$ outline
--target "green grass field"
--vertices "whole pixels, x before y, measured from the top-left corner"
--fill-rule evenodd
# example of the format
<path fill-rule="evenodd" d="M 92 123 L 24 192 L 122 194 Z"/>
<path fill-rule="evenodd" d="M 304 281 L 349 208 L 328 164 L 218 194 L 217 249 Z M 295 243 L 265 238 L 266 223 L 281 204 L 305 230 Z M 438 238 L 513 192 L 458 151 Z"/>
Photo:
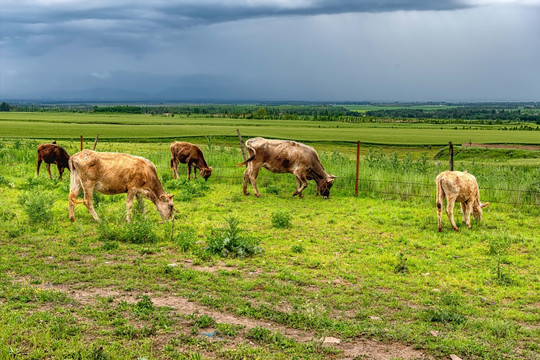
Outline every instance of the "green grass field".
<path fill-rule="evenodd" d="M 355 142 L 359 140 L 365 143 L 403 145 L 443 145 L 451 141 L 457 144 L 468 142 L 503 144 L 507 143 L 518 144 L 540 144 L 540 131 L 508 131 L 498 130 L 500 126 L 474 126 L 472 130 L 466 125 L 394 124 L 355 124 L 335 122 L 264 120 L 195 118 L 178 117 L 170 118 L 157 116 L 153 117 L 146 115 L 119 115 L 55 113 L 1 113 L 0 118 L 0 137 L 9 138 L 14 137 L 48 139 L 73 139 L 81 136 L 94 138 L 98 132 L 103 139 L 169 139 L 208 136 L 235 137 L 238 128 L 244 137 L 262 136 L 272 138 L 282 138 L 313 142 L 325 141 L 336 142 Z"/>
<path fill-rule="evenodd" d="M 435 204 L 436 155 L 441 150 L 441 171 L 447 168 L 443 144 L 448 141 L 429 129 L 367 127 L 333 123 L 296 124 L 218 119 L 180 119 L 187 125 L 133 125 L 153 118 L 122 118 L 122 125 L 91 123 L 87 114 L 71 122 L 71 114 L 28 113 L 0 119 L 0 146 L 0 358 L 55 359 L 448 359 L 451 353 L 465 359 L 537 359 L 540 355 L 539 301 L 540 281 L 540 176 L 538 151 L 456 148 L 456 169 L 471 171 L 479 180 L 482 201 L 491 201 L 481 222 L 473 221 L 471 230 L 462 225 L 459 205 L 454 211 L 460 232 L 452 232 L 447 217 L 443 218 L 444 231 L 438 234 Z M 145 201 L 146 215 L 136 214 L 132 224 L 125 224 L 125 195 L 95 195 L 95 208 L 104 223 L 94 223 L 84 205 L 76 207 L 76 223 L 69 222 L 67 204 L 69 181 L 49 180 L 44 165 L 38 178 L 35 173 L 37 139 L 58 140 L 72 155 L 78 148 L 77 136 L 85 134 L 87 149 L 98 131 L 101 138 L 97 150 L 124 152 L 149 158 L 155 165 L 165 189 L 175 195 L 175 205 L 179 212 L 174 223 L 161 221 L 152 202 Z M 291 197 L 295 184 L 293 175 L 273 175 L 262 169 L 258 182 L 262 198 L 246 197 L 241 192 L 242 168 L 233 166 L 242 160 L 234 135 L 238 126 L 245 137 L 259 135 L 311 140 L 327 170 L 339 176 L 328 201 L 315 196 L 313 183 L 306 190 L 304 200 Z M 169 168 L 169 138 L 197 139 L 214 171 L 208 182 L 173 180 Z M 502 142 L 539 143 L 537 136 L 521 139 L 532 132 L 445 129 L 443 134 L 462 133 L 467 142 L 472 133 L 503 135 Z M 355 133 L 372 139 L 387 146 L 362 146 L 360 170 L 360 197 L 354 197 L 355 146 Z M 219 248 L 222 235 L 239 243 L 238 248 Z M 224 229 L 234 216 L 239 222 L 240 233 Z M 237 250 L 254 252 L 253 256 L 233 256 Z M 324 344 L 325 336 L 339 339 L 340 343 Z M 180 120 L 158 117 L 159 122 Z"/>

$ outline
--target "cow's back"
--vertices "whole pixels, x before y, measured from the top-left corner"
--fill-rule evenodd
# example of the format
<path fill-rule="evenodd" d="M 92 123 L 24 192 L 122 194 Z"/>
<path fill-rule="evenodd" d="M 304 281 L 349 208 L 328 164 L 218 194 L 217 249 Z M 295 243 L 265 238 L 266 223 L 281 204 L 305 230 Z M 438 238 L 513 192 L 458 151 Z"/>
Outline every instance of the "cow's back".
<path fill-rule="evenodd" d="M 131 188 L 142 188 L 158 180 L 155 166 L 149 161 L 141 157 L 120 153 L 100 153 L 88 150 L 84 150 L 75 154 L 71 158 L 72 166 L 75 168 L 83 182 L 88 181 L 96 182 L 96 189 L 102 192 L 112 194 L 125 192 Z"/>
<path fill-rule="evenodd" d="M 447 195 L 457 195 L 456 201 L 461 202 L 471 199 L 478 195 L 478 187 L 476 179 L 473 175 L 466 172 L 454 171 L 445 171 L 437 176 L 436 180 Z"/>

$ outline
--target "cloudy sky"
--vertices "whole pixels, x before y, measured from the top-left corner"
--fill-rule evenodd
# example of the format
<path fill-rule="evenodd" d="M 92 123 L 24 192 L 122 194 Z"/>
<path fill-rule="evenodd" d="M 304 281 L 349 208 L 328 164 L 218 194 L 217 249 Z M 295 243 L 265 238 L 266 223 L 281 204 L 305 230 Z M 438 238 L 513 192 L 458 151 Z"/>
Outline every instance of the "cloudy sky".
<path fill-rule="evenodd" d="M 540 101 L 540 0 L 201 0 L 0 0 L 0 98 L 131 100 L 260 100 L 361 101 Z"/>

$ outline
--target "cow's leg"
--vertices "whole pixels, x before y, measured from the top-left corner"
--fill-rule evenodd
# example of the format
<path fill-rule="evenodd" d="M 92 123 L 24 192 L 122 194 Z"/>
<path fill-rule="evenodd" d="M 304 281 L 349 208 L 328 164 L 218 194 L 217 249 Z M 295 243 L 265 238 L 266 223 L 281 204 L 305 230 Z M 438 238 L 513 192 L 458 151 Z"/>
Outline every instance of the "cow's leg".
<path fill-rule="evenodd" d="M 51 165 L 48 163 L 46 163 L 46 168 L 48 172 L 49 176 L 51 180 L 53 179 L 52 176 L 50 168 Z"/>
<path fill-rule="evenodd" d="M 455 231 L 458 231 L 457 225 L 455 223 L 453 213 L 455 202 L 457 197 L 455 196 L 453 197 L 448 197 L 447 200 L 447 207 L 446 211 L 449 219 L 451 223 L 452 227 Z"/>
<path fill-rule="evenodd" d="M 187 178 L 188 182 L 190 180 L 191 170 L 191 165 L 188 161 L 187 164 Z"/>
<path fill-rule="evenodd" d="M 177 179 L 179 178 L 178 169 L 178 162 L 174 157 L 171 161 L 173 174 L 173 179 Z"/>
<path fill-rule="evenodd" d="M 90 213 L 95 221 L 99 222 L 101 221 L 99 217 L 95 211 L 93 205 L 93 192 L 95 184 L 96 183 L 90 182 L 86 182 L 88 183 L 83 184 L 84 198 L 84 203 Z"/>
<path fill-rule="evenodd" d="M 468 229 L 469 228 L 470 230 L 471 226 L 470 215 L 471 215 L 473 203 L 472 201 L 468 201 L 468 202 L 465 207 L 464 212 L 465 210 L 464 217 L 464 221 Z"/>
<path fill-rule="evenodd" d="M 144 196 L 142 193 L 138 192 L 136 196 L 137 198 L 138 203 L 139 203 L 142 214 L 145 214 Z"/>
<path fill-rule="evenodd" d="M 297 185 L 298 186 L 296 191 L 293 193 L 293 197 L 294 196 L 298 195 L 301 199 L 303 196 L 302 191 L 308 186 L 308 182 L 306 178 L 302 174 L 298 173 L 293 173 L 296 175 Z"/>
<path fill-rule="evenodd" d="M 461 204 L 462 218 L 462 222 L 465 223 L 466 223 L 466 214 L 467 208 L 466 203 L 462 202 L 459 204 Z"/>
<path fill-rule="evenodd" d="M 128 223 L 131 222 L 131 211 L 133 203 L 134 198 L 137 193 L 134 191 L 130 190 L 129 192 L 128 190 L 126 201 L 126 220 Z"/>
<path fill-rule="evenodd" d="M 62 180 L 62 175 L 64 171 L 64 168 L 58 165 L 57 164 L 59 175 L 59 179 Z"/>
<path fill-rule="evenodd" d="M 255 166 L 252 162 L 252 167 L 250 172 L 249 175 L 249 179 L 253 189 L 256 196 L 259 197 L 261 196 L 259 192 L 256 184 L 256 180 L 260 169 L 260 166 Z"/>
<path fill-rule="evenodd" d="M 42 162 L 41 156 L 40 158 L 38 154 L 37 164 L 36 171 L 38 177 L 39 175 L 40 166 Z"/>

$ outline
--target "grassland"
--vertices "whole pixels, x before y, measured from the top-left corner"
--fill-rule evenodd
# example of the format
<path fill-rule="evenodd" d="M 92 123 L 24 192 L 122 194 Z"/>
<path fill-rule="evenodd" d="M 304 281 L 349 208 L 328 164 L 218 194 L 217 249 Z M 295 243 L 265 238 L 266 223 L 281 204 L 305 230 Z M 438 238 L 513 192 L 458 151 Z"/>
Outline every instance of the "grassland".
<path fill-rule="evenodd" d="M 457 148 L 456 169 L 471 171 L 479 180 L 482 200 L 491 202 L 481 222 L 473 222 L 472 230 L 459 223 L 460 233 L 454 233 L 444 218 L 444 233 L 437 233 L 433 179 L 437 172 L 435 155 L 444 149 L 427 129 L 412 129 L 420 138 L 417 143 L 374 135 L 374 143 L 410 144 L 406 146 L 363 146 L 360 168 L 360 197 L 354 197 L 355 146 L 334 133 L 336 123 L 306 122 L 305 126 L 281 128 L 285 123 L 214 119 L 180 119 L 189 125 L 175 125 L 176 118 L 157 118 L 167 125 L 133 125 L 150 119 L 125 117 L 122 125 L 86 123 L 94 118 L 83 116 L 77 122 L 41 113 L 31 123 L 21 118 L 7 119 L 2 115 L 0 136 L 13 137 L 0 142 L 0 358 L 68 359 L 380 359 L 447 358 L 453 353 L 464 359 L 537 359 L 540 355 L 540 314 L 538 296 L 540 289 L 540 195 L 539 151 Z M 122 138 L 123 142 L 99 141 L 97 150 L 125 152 L 146 157 L 155 163 L 165 189 L 174 194 L 178 214 L 175 223 L 161 221 L 152 203 L 146 201 L 146 216 L 138 216 L 131 225 L 124 224 L 125 195 L 95 197 L 96 209 L 104 224 L 96 224 L 82 204 L 76 210 L 77 223 L 69 223 L 67 211 L 68 181 L 49 181 L 43 168 L 39 177 L 35 177 L 35 139 L 49 136 L 39 131 L 50 127 L 51 135 L 72 154 L 80 144 L 72 139 L 83 133 L 89 141 L 99 131 L 101 138 Z M 294 177 L 260 172 L 259 185 L 263 198 L 246 197 L 241 194 L 241 169 L 233 165 L 242 159 L 233 137 L 237 125 L 245 136 L 260 135 L 293 138 L 308 136 L 328 171 L 339 176 L 328 201 L 315 197 L 312 183 L 304 199 L 292 198 Z M 215 170 L 208 182 L 170 179 L 168 141 L 159 138 L 197 139 Z M 222 257 L 207 248 L 232 215 L 240 221 L 241 236 L 257 244 L 263 251 L 251 257 Z M 521 131 L 473 130 L 485 133 L 520 137 Z M 348 131 L 402 130 L 351 126 Z M 323 337 L 339 338 L 339 344 L 323 344 Z M 15 122 L 12 134 L 3 126 Z M 214 132 L 223 127 L 229 134 Z M 535 136 L 528 143 L 540 143 Z M 125 126 L 125 135 L 116 126 Z"/>
<path fill-rule="evenodd" d="M 330 122 L 304 121 L 189 118 L 177 116 L 173 118 L 143 115 L 119 115 L 56 113 L 1 113 L 0 118 L 0 137 L 13 137 L 46 139 L 53 138 L 75 139 L 81 135 L 92 138 L 98 133 L 105 139 L 137 139 L 151 141 L 158 139 L 172 139 L 180 137 L 215 136 L 235 137 L 238 128 L 245 137 L 262 136 L 273 138 L 285 138 L 303 141 L 313 141 L 355 142 L 359 140 L 365 143 L 404 145 L 443 145 L 451 141 L 457 144 L 466 142 L 491 143 L 540 144 L 540 131 L 503 131 L 500 126 L 461 125 L 399 124 L 357 124 Z"/>

